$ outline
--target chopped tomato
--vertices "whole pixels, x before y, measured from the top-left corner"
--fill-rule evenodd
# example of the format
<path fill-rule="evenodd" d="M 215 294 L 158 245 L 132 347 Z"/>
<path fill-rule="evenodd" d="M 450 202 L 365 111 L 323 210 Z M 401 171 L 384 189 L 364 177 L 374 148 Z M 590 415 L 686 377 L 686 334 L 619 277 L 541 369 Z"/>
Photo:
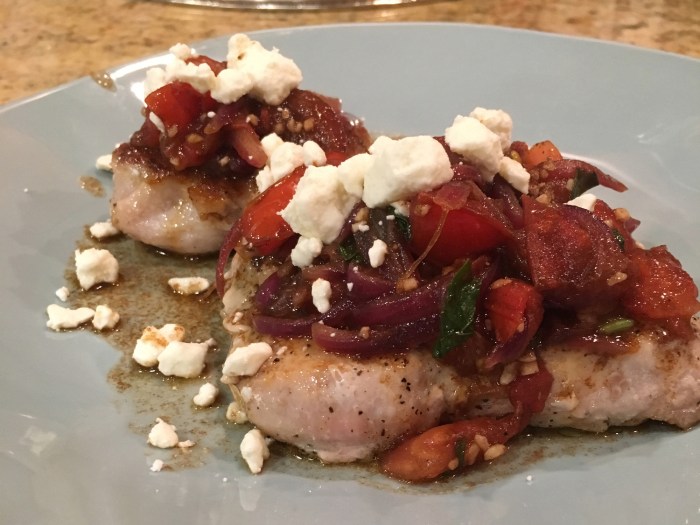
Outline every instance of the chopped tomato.
<path fill-rule="evenodd" d="M 411 247 L 414 252 L 420 254 L 429 248 L 427 260 L 444 265 L 450 264 L 459 258 L 463 258 L 487 252 L 506 242 L 512 235 L 507 224 L 507 220 L 489 199 L 483 195 L 473 183 L 451 182 L 437 190 L 421 193 L 412 201 L 410 210 L 411 236 Z"/>
<path fill-rule="evenodd" d="M 216 103 L 208 94 L 201 94 L 188 83 L 176 81 L 167 84 L 148 95 L 145 99 L 146 106 L 161 119 L 166 128 L 170 128 L 174 126 L 181 128 L 186 126 L 201 114 L 215 107 Z"/>
<path fill-rule="evenodd" d="M 524 224 L 528 260 L 532 282 L 547 300 L 559 306 L 577 308 L 594 306 L 603 307 L 618 299 L 626 288 L 625 275 L 629 261 L 607 226 L 586 210 L 574 206 L 562 205 L 545 205 L 527 196 L 523 196 Z"/>
<path fill-rule="evenodd" d="M 497 342 L 504 342 L 510 339 L 517 333 L 525 330 L 525 319 L 528 318 L 527 328 L 531 333 L 530 337 L 535 333 L 541 322 L 543 315 L 542 296 L 533 286 L 517 279 L 508 278 L 495 281 L 489 289 L 485 301 L 485 307 L 494 330 Z"/>
<path fill-rule="evenodd" d="M 527 169 L 533 168 L 547 161 L 560 160 L 563 158 L 557 147 L 550 140 L 546 140 L 535 144 L 520 156 L 523 166 Z"/>
<path fill-rule="evenodd" d="M 630 277 L 631 285 L 622 299 L 623 305 L 630 313 L 648 319 L 669 319 L 678 317 L 687 319 L 700 310 L 700 304 L 697 299 L 698 289 L 693 280 L 682 267 L 680 262 L 669 252 L 665 246 L 659 246 L 646 250 L 635 250 L 630 256 L 631 260 Z"/>

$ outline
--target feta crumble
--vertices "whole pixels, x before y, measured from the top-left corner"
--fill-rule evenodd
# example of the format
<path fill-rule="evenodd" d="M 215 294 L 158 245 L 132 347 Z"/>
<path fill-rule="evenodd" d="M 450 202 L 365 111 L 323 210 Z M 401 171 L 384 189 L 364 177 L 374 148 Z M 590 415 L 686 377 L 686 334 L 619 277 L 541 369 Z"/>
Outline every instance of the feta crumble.
<path fill-rule="evenodd" d="M 145 327 L 141 337 L 137 341 L 131 357 L 137 362 L 144 367 L 151 367 L 158 364 L 158 357 L 171 341 L 183 341 L 185 333 L 184 327 L 171 323 L 159 328 L 152 326 Z"/>
<path fill-rule="evenodd" d="M 301 236 L 298 240 L 297 243 L 291 252 L 291 260 L 293 265 L 302 268 L 310 266 L 315 258 L 321 253 L 323 246 L 321 239 Z"/>
<path fill-rule="evenodd" d="M 170 376 L 175 376 L 183 378 L 192 378 L 198 376 L 203 370 L 205 366 L 205 358 L 210 346 L 208 342 L 199 343 L 176 341 L 171 341 L 157 357 L 158 363 L 158 369 L 163 375 Z"/>
<path fill-rule="evenodd" d="M 513 122 L 511 116 L 503 110 L 497 109 L 487 109 L 480 107 L 476 107 L 468 116 L 478 120 L 490 130 L 498 136 L 500 141 L 501 147 L 504 151 L 509 147 L 512 141 L 511 136 L 512 136 Z"/>
<path fill-rule="evenodd" d="M 530 174 L 519 162 L 509 157 L 504 156 L 500 162 L 498 173 L 515 189 L 524 194 L 528 194 L 529 188 Z"/>
<path fill-rule="evenodd" d="M 461 155 L 469 162 L 478 167 L 487 181 L 491 181 L 499 169 L 503 154 L 500 137 L 475 118 L 458 115 L 454 120 L 453 124 L 445 130 L 445 140 L 451 150 Z"/>
<path fill-rule="evenodd" d="M 380 267 L 384 262 L 386 256 L 388 252 L 388 247 L 386 243 L 380 239 L 376 239 L 373 243 L 372 247 L 370 247 L 368 251 L 368 255 L 371 267 L 374 268 Z"/>
<path fill-rule="evenodd" d="M 164 466 L 164 462 L 160 459 L 155 459 L 157 460 L 154 460 L 150 468 L 151 472 L 160 472 Z"/>
<path fill-rule="evenodd" d="M 97 157 L 95 164 L 95 168 L 103 171 L 112 172 L 112 153 L 103 155 Z"/>
<path fill-rule="evenodd" d="M 200 407 L 207 407 L 211 406 L 214 402 L 219 393 L 219 389 L 211 383 L 207 382 L 199 388 L 198 392 L 193 398 L 193 403 Z"/>
<path fill-rule="evenodd" d="M 104 283 L 115 283 L 118 277 L 119 265 L 117 259 L 108 250 L 102 249 L 90 248 L 83 251 L 75 250 L 75 261 L 76 275 L 80 284 L 83 289 L 87 290 L 97 284 Z"/>
<path fill-rule="evenodd" d="M 69 290 L 66 286 L 62 286 L 62 287 L 56 290 L 55 294 L 57 298 L 63 302 L 66 302 L 70 294 Z"/>
<path fill-rule="evenodd" d="M 332 292 L 330 282 L 321 278 L 317 278 L 312 284 L 312 299 L 314 305 L 321 314 L 326 313 L 330 308 L 330 299 Z"/>
<path fill-rule="evenodd" d="M 235 424 L 244 424 L 248 422 L 248 418 L 245 409 L 236 401 L 234 401 L 229 404 L 227 408 L 226 415 L 227 420 Z"/>
<path fill-rule="evenodd" d="M 89 231 L 92 236 L 97 239 L 102 239 L 117 235 L 121 232 L 113 225 L 111 221 L 105 221 L 103 222 L 97 222 L 90 226 Z"/>
<path fill-rule="evenodd" d="M 94 317 L 95 312 L 92 308 L 84 307 L 73 309 L 65 308 L 56 304 L 52 304 L 47 307 L 48 320 L 46 326 L 51 329 L 57 331 L 64 329 L 74 328 L 88 321 Z"/>
<path fill-rule="evenodd" d="M 120 315 L 115 311 L 106 305 L 98 305 L 96 308 L 92 323 L 95 328 L 99 330 L 109 329 L 113 329 L 120 320 Z"/>
<path fill-rule="evenodd" d="M 168 282 L 169 287 L 176 292 L 183 295 L 193 295 L 201 293 L 209 289 L 210 283 L 208 279 L 201 277 L 175 277 L 169 279 Z"/>
<path fill-rule="evenodd" d="M 149 432 L 147 442 L 151 445 L 158 448 L 172 448 L 178 445 L 179 441 L 175 426 L 168 423 L 157 417 L 156 423 Z"/>
<path fill-rule="evenodd" d="M 245 346 L 236 349 L 228 355 L 224 363 L 222 371 L 225 376 L 251 376 L 255 374 L 266 360 L 272 355 L 273 351 L 269 344 L 262 342 L 255 342 Z"/>
<path fill-rule="evenodd" d="M 590 193 L 583 193 L 583 194 L 571 200 L 566 203 L 568 205 L 575 206 L 591 211 L 594 209 L 595 203 L 597 201 L 597 197 Z"/>
<path fill-rule="evenodd" d="M 261 431 L 257 429 L 253 429 L 245 434 L 240 445 L 241 454 L 251 472 L 256 474 L 262 471 L 264 460 L 268 459 L 270 454 L 265 438 Z"/>

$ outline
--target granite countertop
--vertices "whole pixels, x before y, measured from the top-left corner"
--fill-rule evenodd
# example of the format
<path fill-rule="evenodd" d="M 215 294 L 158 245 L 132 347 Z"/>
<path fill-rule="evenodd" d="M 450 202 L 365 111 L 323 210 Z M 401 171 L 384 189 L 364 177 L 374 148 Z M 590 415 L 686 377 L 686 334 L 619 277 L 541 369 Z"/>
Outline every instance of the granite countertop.
<path fill-rule="evenodd" d="M 49 2 L 42 0 L 0 0 L 0 17 L 4 22 L 0 48 L 4 69 L 0 84 L 0 104 L 23 98 L 71 80 L 149 55 L 165 51 L 175 42 L 193 42 L 212 37 L 271 28 L 339 23 L 421 21 L 463 22 L 514 27 L 621 42 L 700 58 L 700 11 L 697 0 L 641 0 L 633 2 L 629 0 L 505 0 L 485 2 L 474 0 L 457 0 L 382 7 L 317 11 L 258 11 L 208 8 L 130 0 L 53 0 Z"/>

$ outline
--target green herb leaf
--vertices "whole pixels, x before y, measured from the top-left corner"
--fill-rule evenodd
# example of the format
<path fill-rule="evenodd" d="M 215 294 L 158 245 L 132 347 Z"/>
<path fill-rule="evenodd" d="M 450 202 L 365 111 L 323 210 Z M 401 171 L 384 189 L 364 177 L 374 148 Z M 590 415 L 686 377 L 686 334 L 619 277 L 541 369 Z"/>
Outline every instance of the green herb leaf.
<path fill-rule="evenodd" d="M 349 237 L 346 241 L 339 245 L 338 245 L 337 249 L 339 254 L 344 261 L 348 262 L 359 261 L 360 257 L 357 246 L 353 238 Z"/>
<path fill-rule="evenodd" d="M 615 335 L 629 330 L 634 327 L 634 320 L 626 318 L 616 318 L 609 320 L 600 326 L 599 325 L 598 331 L 606 335 Z"/>
<path fill-rule="evenodd" d="M 411 239 L 411 227 L 410 223 L 409 218 L 401 214 L 397 213 L 395 208 L 392 206 L 388 206 L 387 215 L 393 215 L 395 223 L 397 228 L 401 234 L 407 241 Z"/>
<path fill-rule="evenodd" d="M 587 171 L 577 168 L 571 192 L 570 198 L 573 199 L 581 195 L 590 189 L 598 185 L 598 177 L 593 171 Z"/>
<path fill-rule="evenodd" d="M 443 357 L 466 340 L 473 334 L 476 314 L 476 305 L 480 289 L 481 281 L 472 277 L 471 270 L 471 262 L 467 261 L 455 275 L 447 289 L 440 320 L 440 332 L 439 337 L 433 349 L 433 355 L 438 358 Z"/>
<path fill-rule="evenodd" d="M 625 239 L 621 232 L 618 229 L 614 228 L 612 230 L 612 234 L 615 240 L 618 244 L 620 248 L 620 249 L 624 251 L 625 247 Z"/>
<path fill-rule="evenodd" d="M 465 465 L 466 442 L 463 438 L 459 438 L 455 444 L 455 454 L 458 461 L 458 465 L 457 469 L 463 469 Z"/>

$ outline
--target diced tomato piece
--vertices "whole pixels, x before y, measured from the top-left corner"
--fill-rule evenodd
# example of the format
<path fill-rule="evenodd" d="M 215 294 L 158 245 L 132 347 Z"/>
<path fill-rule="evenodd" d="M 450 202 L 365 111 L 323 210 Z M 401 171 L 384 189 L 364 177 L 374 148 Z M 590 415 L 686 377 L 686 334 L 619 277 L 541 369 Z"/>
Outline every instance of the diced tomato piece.
<path fill-rule="evenodd" d="M 646 250 L 637 250 L 630 254 L 631 261 L 630 276 L 631 285 L 622 299 L 622 303 L 627 310 L 634 315 L 653 320 L 677 318 L 688 319 L 700 310 L 700 303 L 697 299 L 698 289 L 693 280 L 682 267 L 680 262 L 669 252 L 665 246 L 659 246 Z"/>
<path fill-rule="evenodd" d="M 204 96 L 189 84 L 182 82 L 176 81 L 165 85 L 150 94 L 145 98 L 145 102 L 149 110 L 156 114 L 163 122 L 167 129 L 173 126 L 184 127 L 201 114 L 204 106 Z"/>
<path fill-rule="evenodd" d="M 289 203 L 293 196 L 297 185 L 305 171 L 305 167 L 301 166 L 269 188 L 249 204 L 244 211 L 239 222 L 240 231 L 242 236 L 258 255 L 271 255 L 295 234 L 292 229 L 279 214 Z"/>
<path fill-rule="evenodd" d="M 518 279 L 501 279 L 494 282 L 489 289 L 485 301 L 485 307 L 494 330 L 498 342 L 505 342 L 524 329 L 524 321 L 528 316 L 528 329 L 534 335 L 541 322 L 543 315 L 542 296 L 533 286 Z"/>
<path fill-rule="evenodd" d="M 545 140 L 535 144 L 520 156 L 523 166 L 527 169 L 533 168 L 547 161 L 560 160 L 563 158 L 558 148 L 549 140 Z"/>
<path fill-rule="evenodd" d="M 483 195 L 473 183 L 450 182 L 437 190 L 421 193 L 412 201 L 410 210 L 411 236 L 411 250 L 420 255 L 429 247 L 435 235 L 438 235 L 427 256 L 427 260 L 444 265 L 450 264 L 459 258 L 469 257 L 490 251 L 508 241 L 512 236 L 506 219 L 490 200 Z"/>
<path fill-rule="evenodd" d="M 586 210 L 574 206 L 562 205 L 545 205 L 527 196 L 523 196 L 524 224 L 528 260 L 532 282 L 548 301 L 564 307 L 604 306 L 612 301 L 616 301 L 626 288 L 625 275 L 629 261 L 607 226 Z"/>

